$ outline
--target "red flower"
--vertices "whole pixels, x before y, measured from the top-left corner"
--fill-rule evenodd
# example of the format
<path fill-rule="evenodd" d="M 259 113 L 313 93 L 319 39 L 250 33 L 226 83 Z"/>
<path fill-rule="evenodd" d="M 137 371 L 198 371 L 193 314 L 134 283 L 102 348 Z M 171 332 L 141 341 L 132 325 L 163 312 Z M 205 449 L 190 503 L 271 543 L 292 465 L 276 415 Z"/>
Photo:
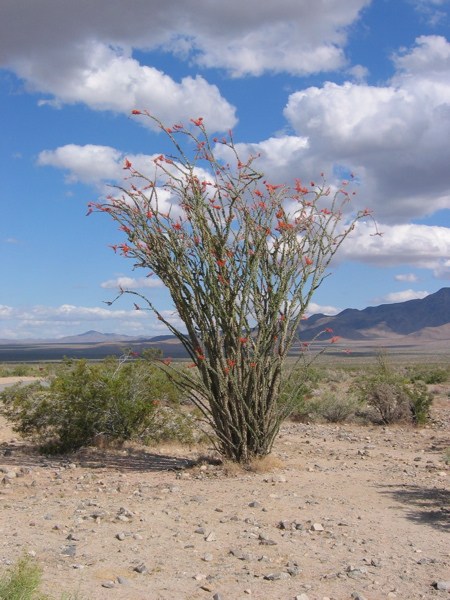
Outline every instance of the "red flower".
<path fill-rule="evenodd" d="M 236 362 L 230 359 L 227 360 L 229 361 L 227 361 L 230 367 L 233 367 L 236 363 Z"/>
<path fill-rule="evenodd" d="M 332 336 L 331 343 L 335 343 L 336 342 L 340 339 L 341 339 L 341 336 L 334 336 L 333 338 Z"/>
<path fill-rule="evenodd" d="M 131 168 L 132 167 L 132 163 L 127 159 L 125 159 L 125 166 L 122 168 L 125 170 L 127 170 Z"/>
<path fill-rule="evenodd" d="M 325 331 L 328 332 L 332 332 L 334 331 L 330 328 L 325 328 Z"/>
<path fill-rule="evenodd" d="M 139 115 L 137 114 L 142 114 L 140 110 L 135 110 L 137 109 L 133 110 L 132 109 L 132 114 Z"/>
<path fill-rule="evenodd" d="M 140 308 L 135 302 L 134 305 L 136 310 L 140 310 Z"/>
<path fill-rule="evenodd" d="M 203 118 L 204 117 L 200 117 L 196 120 L 192 119 L 189 120 L 192 122 L 197 126 L 200 126 L 202 124 Z"/>
<path fill-rule="evenodd" d="M 181 224 L 178 222 L 174 224 L 173 223 L 172 227 L 177 230 L 180 230 L 181 228 Z"/>
<path fill-rule="evenodd" d="M 247 338 L 239 337 L 239 341 L 244 344 L 247 342 Z"/>
<path fill-rule="evenodd" d="M 307 265 L 311 265 L 313 264 L 313 260 L 312 262 L 308 257 L 305 257 L 305 262 Z"/>
<path fill-rule="evenodd" d="M 193 368 L 198 366 L 194 363 L 191 364 L 186 367 L 189 368 Z"/>
<path fill-rule="evenodd" d="M 226 262 L 226 259 L 225 261 L 219 260 L 218 261 L 217 259 L 216 264 L 221 267 L 225 266 Z"/>

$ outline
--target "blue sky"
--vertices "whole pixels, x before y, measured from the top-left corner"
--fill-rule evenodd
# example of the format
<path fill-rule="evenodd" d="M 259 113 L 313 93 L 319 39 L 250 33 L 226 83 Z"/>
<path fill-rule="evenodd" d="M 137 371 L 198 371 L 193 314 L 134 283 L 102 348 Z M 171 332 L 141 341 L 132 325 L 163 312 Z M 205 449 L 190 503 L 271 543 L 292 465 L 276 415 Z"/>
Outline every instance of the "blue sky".
<path fill-rule="evenodd" d="M 259 0 L 216 2 L 208 0 L 79 0 L 3 0 L 0 10 L 0 109 L 2 114 L 0 208 L 0 338 L 17 339 L 71 335 L 90 330 L 145 335 L 166 333 L 153 315 L 134 310 L 131 298 L 124 297 L 110 308 L 104 302 L 113 299 L 119 283 L 149 295 L 160 310 L 172 311 L 166 290 L 142 276 L 126 259 L 114 254 L 107 245 L 123 241 L 114 224 L 101 215 L 86 216 L 88 202 L 97 200 L 105 191 L 105 183 L 121 182 L 124 157 L 145 157 L 170 151 L 164 136 L 128 117 L 133 109 L 147 109 L 169 125 L 202 116 L 209 130 L 221 132 L 232 128 L 242 156 L 257 151 L 262 153 L 259 166 L 271 181 L 291 183 L 296 176 L 308 181 L 324 171 L 331 184 L 343 172 L 356 172 L 359 186 L 355 209 L 372 208 L 384 237 L 372 236 L 368 225 L 358 227 L 332 265 L 332 274 L 317 292 L 309 311 L 333 314 L 341 310 L 425 297 L 450 283 L 450 1 L 446 0 Z"/>

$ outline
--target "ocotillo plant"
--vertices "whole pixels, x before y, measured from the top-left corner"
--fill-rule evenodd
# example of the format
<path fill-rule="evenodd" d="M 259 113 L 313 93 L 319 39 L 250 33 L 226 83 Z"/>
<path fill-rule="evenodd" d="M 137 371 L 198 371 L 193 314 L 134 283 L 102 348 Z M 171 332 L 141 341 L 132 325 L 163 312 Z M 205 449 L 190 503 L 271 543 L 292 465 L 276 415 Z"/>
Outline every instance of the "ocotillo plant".
<path fill-rule="evenodd" d="M 137 310 L 151 310 L 182 343 L 193 362 L 174 378 L 201 411 L 214 432 L 216 446 L 225 458 L 244 463 L 270 452 L 281 424 L 292 409 L 291 396 L 283 391 L 282 374 L 288 353 L 297 336 L 297 330 L 314 293 L 326 276 L 326 267 L 358 220 L 370 211 L 361 211 L 344 224 L 342 209 L 350 197 L 344 186 L 332 193 L 323 183 L 305 186 L 298 179 L 294 188 L 270 183 L 253 167 L 256 156 L 241 163 L 231 133 L 227 139 L 210 139 L 200 117 L 187 126 L 166 127 L 150 113 L 135 110 L 134 114 L 153 119 L 169 137 L 175 149 L 175 155 L 155 157 L 155 176 L 150 176 L 136 170 L 129 160 L 125 161 L 126 183 L 101 202 L 92 204 L 90 210 L 106 211 L 118 224 L 128 239 L 112 248 L 159 278 L 169 290 L 175 308 L 185 327 L 184 332 L 161 315 L 150 299 L 133 290 L 120 290 L 118 297 L 127 291 L 142 299 L 141 305 L 135 304 Z M 224 164 L 214 153 L 219 144 L 232 156 L 233 165 Z M 171 209 L 161 211 L 169 193 Z M 189 159 L 185 142 L 196 148 Z M 170 372 L 170 358 L 160 364 Z"/>

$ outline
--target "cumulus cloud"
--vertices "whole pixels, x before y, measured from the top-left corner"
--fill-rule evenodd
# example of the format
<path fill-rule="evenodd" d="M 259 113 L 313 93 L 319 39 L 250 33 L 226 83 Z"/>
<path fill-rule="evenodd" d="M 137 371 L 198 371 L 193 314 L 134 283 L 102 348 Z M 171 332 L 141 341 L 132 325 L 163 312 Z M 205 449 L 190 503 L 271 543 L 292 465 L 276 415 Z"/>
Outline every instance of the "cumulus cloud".
<path fill-rule="evenodd" d="M 395 276 L 394 278 L 396 281 L 403 282 L 409 282 L 413 283 L 419 281 L 419 278 L 413 273 L 409 273 L 407 274 L 400 274 Z"/>
<path fill-rule="evenodd" d="M 434 276 L 439 279 L 450 280 L 450 259 L 445 259 L 440 262 L 440 263 L 434 270 Z"/>
<path fill-rule="evenodd" d="M 339 260 L 352 260 L 380 267 L 394 267 L 404 264 L 420 268 L 430 269 L 436 272 L 444 268 L 450 254 L 450 229 L 445 227 L 420 225 L 416 224 L 386 225 L 381 225 L 382 236 L 373 235 L 373 228 L 369 222 L 359 222 L 356 227 L 338 253 Z"/>
<path fill-rule="evenodd" d="M 226 3 L 212 3 L 207 0 L 171 0 L 163 3 L 144 0 L 128 0 L 126 6 L 105 0 L 56 3 L 52 0 L 4 0 L 0 25 L 0 65 L 13 71 L 26 82 L 28 87 L 50 96 L 40 101 L 58 106 L 64 103 L 83 102 L 92 109 L 128 113 L 135 108 L 149 108 L 163 120 L 172 121 L 202 115 L 211 129 L 224 130 L 236 124 L 235 109 L 221 95 L 217 87 L 208 83 L 202 76 L 186 77 L 178 82 L 154 67 L 140 62 L 132 54 L 137 49 L 151 61 L 151 56 L 144 53 L 155 50 L 169 53 L 198 66 L 224 68 L 234 76 L 259 75 L 266 71 L 291 73 L 299 75 L 338 69 L 346 65 L 345 49 L 348 28 L 357 20 L 362 10 L 371 0 L 295 0 L 281 0 L 276 3 L 258 0 L 230 0 Z M 151 121 L 143 121 L 143 125 L 151 125 Z"/>
<path fill-rule="evenodd" d="M 449 206 L 450 172 L 447 167 L 450 159 L 450 148 L 448 141 L 450 134 L 450 43 L 441 36 L 421 36 L 412 49 L 404 49 L 392 57 L 398 72 L 387 86 L 374 86 L 347 82 L 341 85 L 329 82 L 320 87 L 311 87 L 291 94 L 284 112 L 297 134 L 308 138 L 309 147 L 307 168 L 331 172 L 340 166 L 355 172 L 363 184 L 366 203 L 376 210 L 377 218 L 385 222 L 404 222 L 432 213 Z"/>
<path fill-rule="evenodd" d="M 111 289 L 117 289 L 121 287 L 128 290 L 143 289 L 152 289 L 164 287 L 164 285 L 161 280 L 153 277 L 147 278 L 146 277 L 136 278 L 122 276 L 115 279 L 108 280 L 100 284 L 100 288 Z"/>
<path fill-rule="evenodd" d="M 137 335 L 156 335 L 160 333 L 168 333 L 167 328 L 149 311 L 126 310 L 98 307 L 85 307 L 66 304 L 54 307 L 43 305 L 37 305 L 26 307 L 14 307 L 0 304 L 0 338 L 18 339 L 29 338 L 41 338 L 58 337 L 80 333 L 84 328 L 93 329 L 104 332 L 112 332 Z M 181 325 L 179 318 L 168 310 L 161 311 L 174 324 Z"/>
<path fill-rule="evenodd" d="M 385 296 L 376 299 L 375 301 L 377 304 L 384 303 L 398 303 L 416 299 L 423 299 L 430 294 L 426 291 L 415 291 L 410 289 L 402 291 L 390 293 Z"/>
<path fill-rule="evenodd" d="M 322 314 L 330 316 L 336 315 L 342 311 L 342 309 L 327 305 L 323 306 L 313 302 L 311 302 L 308 307 L 306 314 L 309 316 L 316 314 Z"/>

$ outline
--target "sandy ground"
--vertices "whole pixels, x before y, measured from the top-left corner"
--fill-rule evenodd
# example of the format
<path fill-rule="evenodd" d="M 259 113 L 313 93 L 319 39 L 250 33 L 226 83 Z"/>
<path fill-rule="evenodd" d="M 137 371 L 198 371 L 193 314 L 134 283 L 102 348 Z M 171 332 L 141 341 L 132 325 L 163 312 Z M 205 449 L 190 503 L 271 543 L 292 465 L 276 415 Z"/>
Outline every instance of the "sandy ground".
<path fill-rule="evenodd" d="M 95 600 L 192 600 L 196 599 L 237 600 L 248 598 L 258 600 L 386 599 L 450 598 L 450 592 L 435 590 L 433 583 L 450 580 L 450 471 L 442 456 L 450 444 L 450 386 L 439 386 L 437 391 L 432 424 L 424 428 L 342 426 L 318 424 L 287 423 L 283 428 L 270 462 L 275 469 L 258 472 L 226 472 L 222 466 L 190 463 L 198 456 L 198 450 L 178 447 L 151 449 L 128 448 L 114 451 L 90 450 L 65 458 L 41 457 L 1 420 L 0 433 L 0 566 L 14 562 L 22 552 L 30 552 L 44 567 L 44 590 L 59 599 L 64 592 Z"/>

